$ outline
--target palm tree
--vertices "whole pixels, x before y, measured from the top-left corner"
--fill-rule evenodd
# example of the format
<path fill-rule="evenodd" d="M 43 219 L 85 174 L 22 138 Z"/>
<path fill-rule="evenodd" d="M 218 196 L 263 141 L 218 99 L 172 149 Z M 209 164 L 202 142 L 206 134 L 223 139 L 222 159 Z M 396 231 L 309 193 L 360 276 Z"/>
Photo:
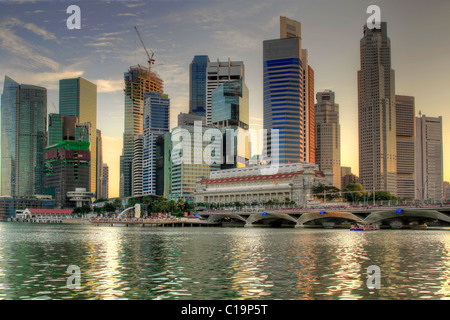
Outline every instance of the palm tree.
<path fill-rule="evenodd" d="M 169 210 L 169 203 L 168 201 L 164 199 L 165 200 L 161 201 L 160 206 L 162 212 L 165 213 Z"/>
<path fill-rule="evenodd" d="M 173 213 L 177 208 L 177 202 L 176 204 L 175 200 L 171 199 L 172 200 L 168 201 L 168 206 L 167 204 L 168 211 L 172 212 Z"/>
<path fill-rule="evenodd" d="M 186 201 L 184 199 L 180 198 L 177 201 L 177 206 L 180 212 L 182 212 L 186 206 Z"/>

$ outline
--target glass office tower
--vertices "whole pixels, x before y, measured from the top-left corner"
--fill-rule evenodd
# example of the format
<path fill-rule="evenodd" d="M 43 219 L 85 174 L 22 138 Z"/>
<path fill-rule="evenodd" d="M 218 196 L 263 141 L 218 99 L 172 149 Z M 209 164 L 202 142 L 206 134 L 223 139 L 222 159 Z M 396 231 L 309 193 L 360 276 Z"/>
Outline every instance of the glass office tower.
<path fill-rule="evenodd" d="M 300 32 L 300 23 L 283 17 L 280 17 L 280 39 L 269 40 L 263 41 L 264 103 L 264 129 L 270 130 L 275 129 L 279 130 L 279 160 L 281 163 L 286 162 L 302 162 L 304 158 L 304 117 L 302 52 Z M 265 147 L 269 156 L 271 153 L 270 139 Z"/>
<path fill-rule="evenodd" d="M 77 116 L 80 123 L 85 123 L 89 122 L 91 125 L 91 136 L 90 140 L 91 156 L 91 178 L 90 191 L 96 194 L 97 178 L 96 180 L 97 172 L 97 129 L 96 125 L 97 121 L 97 86 L 93 83 L 83 78 L 77 78 L 60 80 L 59 103 L 60 114 L 68 116 Z"/>
<path fill-rule="evenodd" d="M 143 149 L 142 182 L 142 195 L 155 195 L 157 190 L 156 181 L 156 138 L 169 132 L 170 126 L 170 101 L 167 95 L 156 92 L 149 92 L 144 94 L 144 100 Z"/>
<path fill-rule="evenodd" d="M 19 84 L 10 78 L 6 76 L 4 83 L 4 89 L 1 101 L 1 114 L 2 134 L 1 157 L 2 161 L 1 166 L 2 186 L 1 191 L 2 195 L 16 197 L 29 197 L 43 194 L 44 160 L 44 151 L 46 140 L 47 92 L 45 88 L 23 84 Z"/>
<path fill-rule="evenodd" d="M 201 116 L 206 116 L 206 107 L 207 101 L 206 92 L 207 66 L 210 61 L 208 55 L 196 55 L 190 65 L 190 90 L 189 109 L 189 113 Z"/>

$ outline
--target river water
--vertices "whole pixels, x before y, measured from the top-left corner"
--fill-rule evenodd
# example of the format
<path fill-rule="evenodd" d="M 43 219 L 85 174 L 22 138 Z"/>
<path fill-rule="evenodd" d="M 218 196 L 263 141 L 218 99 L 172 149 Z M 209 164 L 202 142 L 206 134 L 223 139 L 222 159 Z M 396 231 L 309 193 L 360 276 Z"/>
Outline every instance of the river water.
<path fill-rule="evenodd" d="M 269 300 L 280 299 L 450 299 L 450 231 L 424 230 L 382 230 L 371 232 L 351 232 L 347 230 L 320 229 L 230 228 L 178 228 L 96 227 L 88 225 L 47 225 L 0 222 L 0 299 L 188 299 L 192 300 L 259 299 Z M 380 267 L 380 289 L 368 289 L 368 267 L 373 265 Z M 79 266 L 80 288 L 73 288 L 74 280 L 67 271 L 69 266 Z"/>

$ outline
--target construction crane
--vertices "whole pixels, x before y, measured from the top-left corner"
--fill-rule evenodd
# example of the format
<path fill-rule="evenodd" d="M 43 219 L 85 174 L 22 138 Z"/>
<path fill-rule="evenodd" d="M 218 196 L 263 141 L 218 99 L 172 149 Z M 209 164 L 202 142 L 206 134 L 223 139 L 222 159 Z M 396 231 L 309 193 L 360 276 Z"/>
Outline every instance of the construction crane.
<path fill-rule="evenodd" d="M 137 33 L 141 43 L 146 53 L 147 54 L 149 67 L 148 66 L 148 71 L 149 75 L 151 71 L 151 66 L 155 63 L 155 59 L 153 59 L 154 55 L 153 51 L 150 50 L 152 53 L 151 57 L 144 43 L 141 35 L 138 30 L 136 26 L 134 27 Z"/>

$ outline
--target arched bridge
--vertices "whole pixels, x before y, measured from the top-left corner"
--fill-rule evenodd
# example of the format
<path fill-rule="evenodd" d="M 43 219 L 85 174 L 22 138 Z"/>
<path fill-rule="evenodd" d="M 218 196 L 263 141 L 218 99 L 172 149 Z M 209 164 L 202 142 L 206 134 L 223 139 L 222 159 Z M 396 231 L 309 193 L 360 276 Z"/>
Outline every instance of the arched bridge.
<path fill-rule="evenodd" d="M 256 212 L 252 213 L 246 212 L 205 212 L 198 214 L 211 222 L 216 222 L 228 218 L 238 220 L 244 222 L 246 227 L 251 227 L 255 226 L 255 222 L 283 220 L 295 225 L 295 227 L 303 227 L 307 224 L 312 222 L 320 224 L 324 222 L 344 222 L 348 221 L 349 223 L 362 222 L 364 221 L 362 219 L 352 213 L 343 211 L 330 211 L 326 212 L 322 211 L 314 212 L 291 212 L 287 213 L 272 211 L 266 212 Z"/>
<path fill-rule="evenodd" d="M 211 222 L 216 222 L 221 221 L 227 218 L 237 221 L 242 221 L 246 227 L 252 227 L 262 223 L 266 223 L 270 224 L 276 221 L 284 221 L 297 227 L 304 227 L 311 224 L 316 225 L 331 226 L 341 224 L 366 223 L 375 223 L 379 224 L 397 221 L 404 223 L 408 223 L 414 221 L 421 223 L 432 221 L 436 221 L 445 222 L 450 224 L 450 210 L 450 208 L 440 209 L 446 213 L 441 212 L 436 209 L 417 208 L 405 209 L 394 209 L 368 209 L 364 211 L 360 210 L 329 210 L 315 211 L 289 210 L 268 210 L 265 212 L 251 212 L 239 211 L 240 212 L 227 211 L 199 212 L 199 215 Z"/>

